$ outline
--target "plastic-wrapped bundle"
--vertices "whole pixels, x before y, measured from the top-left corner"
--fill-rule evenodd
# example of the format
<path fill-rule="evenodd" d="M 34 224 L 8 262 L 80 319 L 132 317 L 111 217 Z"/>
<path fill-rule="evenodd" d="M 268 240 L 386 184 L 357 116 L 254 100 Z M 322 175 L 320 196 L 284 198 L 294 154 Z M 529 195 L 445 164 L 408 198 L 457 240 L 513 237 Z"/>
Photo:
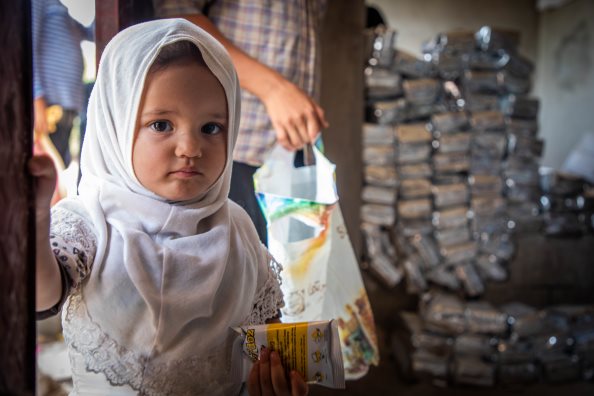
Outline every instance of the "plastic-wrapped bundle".
<path fill-rule="evenodd" d="M 469 119 L 467 113 L 460 111 L 455 112 L 450 112 L 435 114 L 431 115 L 431 123 L 434 130 L 442 133 L 446 133 L 455 132 L 463 130 L 467 128 L 469 124 Z"/>
<path fill-rule="evenodd" d="M 426 295 L 421 302 L 420 311 L 426 327 L 429 330 L 444 334 L 458 335 L 467 331 L 467 322 L 464 310 L 464 305 L 462 301 L 454 295 L 442 293 L 436 293 L 431 295 Z"/>
<path fill-rule="evenodd" d="M 361 227 L 366 243 L 366 247 L 369 265 L 372 270 L 380 279 L 383 283 L 389 287 L 393 287 L 401 281 L 404 275 L 401 269 L 395 265 L 395 261 L 396 253 L 390 241 L 385 237 L 385 233 L 377 226 L 367 223 L 363 223 Z"/>
<path fill-rule="evenodd" d="M 443 209 L 433 212 L 433 223 L 438 230 L 440 229 L 460 227 L 468 224 L 468 219 L 469 211 L 468 207 L 464 206 L 457 206 L 459 207 L 454 207 Z"/>
<path fill-rule="evenodd" d="M 407 281 L 406 285 L 407 291 L 411 294 L 419 294 L 427 289 L 427 284 L 421 269 L 422 265 L 422 261 L 420 257 L 416 255 L 410 255 L 405 259 L 403 264 L 406 277 Z"/>
<path fill-rule="evenodd" d="M 454 381 L 459 384 L 482 386 L 493 386 L 495 382 L 495 365 L 474 357 L 456 356 L 454 364 Z"/>
<path fill-rule="evenodd" d="M 490 51 L 505 50 L 509 52 L 515 52 L 518 46 L 519 40 L 519 33 L 515 31 L 506 30 L 495 28 L 488 26 L 482 26 L 475 34 L 476 45 L 483 51 Z"/>
<path fill-rule="evenodd" d="M 471 194 L 474 196 L 495 195 L 503 193 L 503 183 L 501 178 L 499 175 L 477 174 L 476 173 L 469 176 L 468 181 L 470 186 Z"/>
<path fill-rule="evenodd" d="M 481 233 L 479 241 L 479 249 L 481 253 L 494 256 L 500 260 L 507 261 L 511 259 L 515 253 L 515 246 L 509 233 L 505 232 Z"/>
<path fill-rule="evenodd" d="M 439 265 L 440 262 L 439 251 L 432 238 L 426 235 L 418 234 L 413 236 L 410 240 L 411 245 L 413 246 L 417 253 L 422 259 L 423 267 L 426 270 L 434 268 Z"/>
<path fill-rule="evenodd" d="M 380 124 L 392 124 L 401 121 L 406 117 L 407 107 L 406 99 L 400 98 L 393 100 L 380 100 L 374 101 L 369 104 L 369 108 L 368 115 L 369 121 Z"/>
<path fill-rule="evenodd" d="M 395 220 L 395 211 L 393 206 L 372 204 L 363 204 L 361 208 L 361 220 L 373 224 L 379 225 L 390 226 L 394 224 Z"/>
<path fill-rule="evenodd" d="M 363 149 L 363 162 L 367 165 L 379 165 L 377 166 L 394 165 L 396 155 L 394 146 L 365 146 Z"/>
<path fill-rule="evenodd" d="M 403 164 L 399 165 L 397 171 L 400 178 L 404 180 L 407 179 L 422 179 L 431 177 L 433 173 L 432 169 L 428 163 L 417 163 L 413 164 Z"/>
<path fill-rule="evenodd" d="M 514 229 L 518 232 L 535 232 L 541 230 L 543 226 L 543 218 L 540 212 L 539 205 L 533 202 L 523 202 L 519 203 L 514 203 L 508 204 L 507 209 L 508 216 L 510 217 L 515 224 Z"/>
<path fill-rule="evenodd" d="M 431 211 L 432 207 L 430 199 L 416 199 L 414 200 L 408 200 L 404 201 L 402 200 L 398 202 L 398 213 L 401 218 L 406 219 L 412 219 L 427 218 L 431 216 Z"/>
<path fill-rule="evenodd" d="M 507 271 L 502 264 L 501 260 L 496 257 L 495 255 L 479 254 L 475 261 L 475 266 L 479 274 L 483 280 L 499 282 L 505 281 L 507 279 L 508 275 Z"/>
<path fill-rule="evenodd" d="M 485 335 L 473 334 L 461 334 L 455 338 L 454 345 L 454 353 L 459 356 L 473 356 L 491 361 L 495 360 L 496 349 L 498 342 L 497 338 Z"/>
<path fill-rule="evenodd" d="M 409 124 L 402 124 L 398 125 L 395 129 L 395 133 L 396 139 L 399 144 L 407 144 L 426 143 L 431 141 L 433 137 L 427 128 L 426 123 L 411 123 Z"/>
<path fill-rule="evenodd" d="M 388 187 L 383 187 L 368 185 L 363 187 L 361 196 L 363 201 L 369 203 L 375 204 L 392 205 L 396 202 L 396 193 L 395 189 Z"/>
<path fill-rule="evenodd" d="M 436 230 L 434 234 L 437 241 L 440 247 L 444 247 L 469 242 L 471 238 L 470 231 L 468 227 L 466 225 L 456 228 L 451 228 L 439 230 Z"/>
<path fill-rule="evenodd" d="M 471 145 L 472 153 L 473 157 L 479 157 L 486 158 L 490 161 L 492 159 L 501 159 L 505 153 L 507 148 L 507 140 L 505 135 L 501 133 L 485 132 L 480 132 L 473 135 L 473 139 Z"/>
<path fill-rule="evenodd" d="M 504 335 L 508 329 L 508 315 L 497 309 L 487 302 L 483 301 L 475 301 L 467 303 L 465 313 L 469 327 L 469 331 L 473 333 L 499 335 Z"/>
<path fill-rule="evenodd" d="M 467 262 L 465 263 L 461 263 L 455 267 L 457 276 L 461 283 L 467 296 L 471 297 L 475 297 L 482 294 L 484 291 L 484 285 L 482 280 L 474 267 L 471 263 Z M 465 258 L 458 260 L 472 260 L 476 255 L 476 246 L 472 242 L 455 246 L 458 251 L 458 255 Z"/>
<path fill-rule="evenodd" d="M 442 154 L 459 153 L 463 153 L 469 151 L 472 138 L 472 135 L 469 133 L 454 133 L 448 134 L 440 135 L 438 140 L 434 140 L 434 147 L 438 151 L 436 152 Z"/>
<path fill-rule="evenodd" d="M 448 363 L 449 359 L 447 357 L 441 356 L 422 350 L 418 350 L 413 353 L 412 358 L 412 369 L 418 379 L 428 379 L 432 380 L 436 378 L 446 379 L 448 376 Z"/>
<path fill-rule="evenodd" d="M 577 355 L 568 355 L 561 353 L 548 355 L 540 360 L 545 380 L 549 382 L 562 382 L 575 381 L 579 379 L 581 374 L 580 370 L 579 359 Z"/>
<path fill-rule="evenodd" d="M 499 95 L 489 94 L 471 93 L 467 93 L 464 100 L 465 104 L 465 109 L 471 112 L 492 111 L 496 111 L 500 110 Z"/>
<path fill-rule="evenodd" d="M 527 363 L 505 364 L 500 364 L 498 368 L 498 374 L 497 376 L 500 383 L 505 385 L 520 384 L 526 384 L 534 382 L 538 379 L 539 372 L 537 366 L 531 362 L 525 362 Z"/>
<path fill-rule="evenodd" d="M 362 140 L 363 145 L 367 146 L 368 145 L 374 146 L 375 145 L 390 145 L 394 144 L 394 127 L 390 125 L 378 124 L 365 123 L 363 127 Z"/>
<path fill-rule="evenodd" d="M 522 340 L 500 339 L 499 343 L 497 347 L 498 351 L 498 360 L 502 365 L 513 364 L 530 363 L 535 360 L 535 354 L 532 345 L 529 341 Z"/>
<path fill-rule="evenodd" d="M 372 31 L 370 35 L 370 40 L 372 41 L 371 50 L 371 55 L 368 63 L 371 65 L 389 68 L 393 62 L 395 51 L 394 47 L 397 34 L 396 30 L 388 29 L 382 25 Z"/>
<path fill-rule="evenodd" d="M 398 223 L 398 232 L 404 237 L 412 237 L 415 235 L 420 234 L 424 235 L 431 234 L 433 230 L 432 224 L 430 219 L 425 218 L 417 219 L 413 219 L 401 218 Z"/>
<path fill-rule="evenodd" d="M 418 78 L 429 78 L 435 76 L 436 72 L 435 66 L 430 62 L 418 58 L 411 54 L 401 50 L 397 50 L 394 60 L 393 67 L 395 71 L 407 77 Z"/>
<path fill-rule="evenodd" d="M 431 183 L 429 179 L 405 179 L 400 182 L 399 187 L 399 196 L 404 199 L 408 199 L 419 198 L 427 197 L 431 195 Z"/>
<path fill-rule="evenodd" d="M 453 267 L 445 265 L 441 265 L 426 273 L 426 279 L 433 283 L 446 288 L 454 291 L 460 289 L 461 285 Z"/>
<path fill-rule="evenodd" d="M 435 103 L 441 94 L 442 92 L 442 85 L 440 81 L 435 79 L 419 79 L 415 80 L 404 80 L 403 84 L 404 94 L 405 97 L 408 102 L 414 105 L 429 105 Z"/>
<path fill-rule="evenodd" d="M 539 180 L 537 160 L 540 156 L 544 148 L 544 141 L 530 137 L 519 136 L 514 134 L 509 134 L 508 154 L 510 159 L 506 171 L 509 177 L 519 184 L 526 184 L 537 185 Z M 529 172 L 530 180 L 520 180 L 510 175 L 524 171 Z M 511 159 L 515 160 L 515 163 L 512 163 Z M 520 167 L 516 166 L 519 162 Z"/>
<path fill-rule="evenodd" d="M 506 129 L 505 117 L 503 113 L 499 111 L 484 111 L 480 112 L 476 112 L 471 115 L 470 120 L 471 128 L 482 131 L 502 131 Z"/>
<path fill-rule="evenodd" d="M 438 208 L 442 208 L 450 206 L 459 206 L 468 203 L 469 194 L 467 185 L 464 183 L 456 183 L 452 184 L 433 185 L 432 190 L 435 206 Z"/>
<path fill-rule="evenodd" d="M 368 165 L 364 167 L 364 181 L 368 184 L 380 186 L 389 187 L 395 188 L 398 184 L 398 176 L 395 167 L 388 165 L 384 166 L 376 165 Z"/>
<path fill-rule="evenodd" d="M 501 98 L 501 109 L 504 114 L 512 118 L 531 119 L 537 119 L 540 104 L 538 99 L 514 95 L 508 95 Z"/>
<path fill-rule="evenodd" d="M 431 152 L 431 145 L 427 143 L 412 143 L 410 144 L 404 143 L 398 145 L 396 149 L 397 163 L 400 164 L 405 164 L 417 162 L 426 161 L 430 158 Z"/>
<path fill-rule="evenodd" d="M 388 69 L 379 68 L 379 67 L 368 66 L 365 70 L 364 74 L 365 78 L 365 86 L 367 90 L 367 97 L 375 99 L 390 98 L 402 95 L 401 78 L 400 74 L 394 72 Z"/>

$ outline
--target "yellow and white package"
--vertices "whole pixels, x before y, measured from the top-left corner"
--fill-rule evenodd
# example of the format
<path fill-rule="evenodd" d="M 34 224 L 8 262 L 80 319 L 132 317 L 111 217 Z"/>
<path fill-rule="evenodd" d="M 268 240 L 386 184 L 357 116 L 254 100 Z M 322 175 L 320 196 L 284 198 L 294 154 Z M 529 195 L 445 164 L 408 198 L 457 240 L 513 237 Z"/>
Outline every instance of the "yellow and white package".
<path fill-rule="evenodd" d="M 308 383 L 314 383 L 333 388 L 343 389 L 345 385 L 343 364 L 337 325 L 334 321 L 315 321 L 317 322 L 279 323 L 263 325 L 246 326 L 235 329 L 239 335 L 233 346 L 234 374 L 239 377 L 245 383 L 254 362 L 259 359 L 260 352 L 263 346 L 275 351 L 279 354 L 284 369 L 288 373 L 293 370 L 297 370 Z"/>

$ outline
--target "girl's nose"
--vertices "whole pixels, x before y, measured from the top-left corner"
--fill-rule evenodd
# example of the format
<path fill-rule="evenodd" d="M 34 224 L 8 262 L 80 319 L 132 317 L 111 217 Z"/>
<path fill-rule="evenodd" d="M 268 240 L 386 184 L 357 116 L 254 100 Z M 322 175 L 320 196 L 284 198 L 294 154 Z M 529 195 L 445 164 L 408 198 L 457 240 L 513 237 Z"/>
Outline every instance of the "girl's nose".
<path fill-rule="evenodd" d="M 194 158 L 202 158 L 202 145 L 199 137 L 194 134 L 190 132 L 180 133 L 176 146 L 175 155 L 179 157 Z"/>

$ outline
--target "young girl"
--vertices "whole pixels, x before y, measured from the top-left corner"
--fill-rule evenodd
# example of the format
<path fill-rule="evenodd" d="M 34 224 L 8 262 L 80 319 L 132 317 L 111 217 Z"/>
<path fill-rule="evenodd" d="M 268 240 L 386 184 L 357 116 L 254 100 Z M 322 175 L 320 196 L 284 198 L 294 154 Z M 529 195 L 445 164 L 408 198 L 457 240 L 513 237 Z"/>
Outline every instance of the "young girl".
<path fill-rule="evenodd" d="M 51 225 L 49 205 L 54 184 L 55 172 L 48 157 L 33 157 L 29 169 L 37 180 L 37 308 L 41 317 L 62 311 L 63 328 L 71 359 L 75 395 L 157 395 L 238 394 L 241 387 L 230 375 L 233 327 L 245 324 L 260 324 L 277 318 L 282 302 L 278 275 L 280 268 L 263 247 L 247 214 L 228 198 L 233 148 L 236 140 L 240 110 L 238 81 L 229 56 L 216 40 L 187 21 L 178 19 L 147 22 L 121 31 L 106 47 L 88 107 L 88 126 L 83 147 L 79 196 L 63 200 L 51 210 Z M 307 386 L 295 371 L 287 382 L 277 353 L 263 351 L 249 378 L 247 388 L 251 394 L 306 394 Z"/>

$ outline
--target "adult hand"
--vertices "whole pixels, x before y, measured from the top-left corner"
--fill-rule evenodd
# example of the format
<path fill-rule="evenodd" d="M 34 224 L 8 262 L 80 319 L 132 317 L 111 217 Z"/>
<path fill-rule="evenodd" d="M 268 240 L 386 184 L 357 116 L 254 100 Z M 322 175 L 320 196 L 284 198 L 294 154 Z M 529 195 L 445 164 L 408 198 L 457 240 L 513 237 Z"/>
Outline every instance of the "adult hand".
<path fill-rule="evenodd" d="M 44 134 L 48 132 L 48 127 L 46 115 L 46 110 L 47 106 L 44 97 L 34 99 L 34 128 L 35 132 L 40 134 Z"/>
<path fill-rule="evenodd" d="M 46 221 L 49 219 L 51 200 L 55 190 L 57 177 L 57 172 L 52 160 L 48 155 L 35 155 L 29 160 L 28 167 L 31 174 L 35 180 L 34 185 L 36 214 L 38 223 Z"/>
<path fill-rule="evenodd" d="M 294 84 L 286 80 L 282 80 L 276 87 L 264 96 L 263 101 L 271 120 L 276 133 L 277 141 L 284 147 L 289 150 L 294 151 L 302 148 L 305 144 L 313 142 L 322 129 L 328 127 L 329 125 L 325 118 L 324 112 L 320 106 L 304 92 Z"/>
<path fill-rule="evenodd" d="M 294 371 L 290 372 L 290 387 L 287 383 L 284 370 L 281 363 L 279 355 L 276 351 L 270 351 L 266 348 L 263 348 L 260 353 L 260 360 L 254 364 L 248 378 L 248 393 L 252 396 L 305 396 L 308 392 L 308 387 L 298 372 Z"/>

